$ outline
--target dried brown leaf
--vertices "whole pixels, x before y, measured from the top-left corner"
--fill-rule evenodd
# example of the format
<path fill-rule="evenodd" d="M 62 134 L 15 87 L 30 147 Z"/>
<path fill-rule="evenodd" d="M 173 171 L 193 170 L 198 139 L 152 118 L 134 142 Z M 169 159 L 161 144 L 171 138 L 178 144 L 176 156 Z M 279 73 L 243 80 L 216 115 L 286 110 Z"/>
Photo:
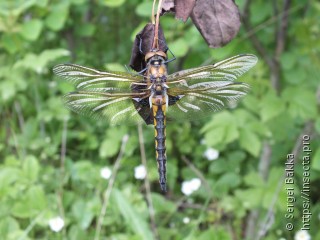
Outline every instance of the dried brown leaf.
<path fill-rule="evenodd" d="M 233 0 L 198 0 L 192 12 L 191 17 L 194 23 L 210 47 L 215 48 L 220 47 L 225 45 L 229 42 L 235 37 L 239 30 L 240 26 L 240 16 L 238 8 Z"/>
<path fill-rule="evenodd" d="M 180 20 L 186 21 L 190 15 L 196 3 L 196 0 L 175 0 L 175 17 Z"/>
<path fill-rule="evenodd" d="M 162 14 L 164 14 L 166 12 L 174 12 L 175 5 L 174 0 L 164 0 L 162 4 Z"/>

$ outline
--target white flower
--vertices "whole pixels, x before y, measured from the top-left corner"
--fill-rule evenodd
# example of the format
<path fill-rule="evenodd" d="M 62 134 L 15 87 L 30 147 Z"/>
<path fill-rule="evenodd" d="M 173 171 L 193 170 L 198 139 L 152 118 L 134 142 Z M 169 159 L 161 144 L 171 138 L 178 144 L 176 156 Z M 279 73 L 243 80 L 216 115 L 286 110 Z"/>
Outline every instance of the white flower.
<path fill-rule="evenodd" d="M 190 218 L 188 217 L 184 217 L 183 219 L 183 223 L 188 224 L 190 222 Z"/>
<path fill-rule="evenodd" d="M 59 216 L 54 218 L 53 218 L 49 220 L 49 226 L 52 231 L 57 232 L 61 231 L 61 230 L 64 226 L 64 220 L 60 217 Z"/>
<path fill-rule="evenodd" d="M 183 194 L 188 195 L 192 194 L 192 193 L 200 188 L 201 184 L 201 180 L 197 178 L 194 178 L 189 181 L 186 181 L 182 182 L 182 185 L 181 190 Z"/>
<path fill-rule="evenodd" d="M 219 156 L 219 151 L 213 148 L 209 148 L 204 152 L 204 156 L 210 161 L 217 159 Z"/>
<path fill-rule="evenodd" d="M 308 232 L 309 231 L 304 230 L 300 230 L 296 232 L 295 237 L 294 239 L 297 240 L 311 240 L 311 236 L 310 235 Z"/>
<path fill-rule="evenodd" d="M 103 167 L 100 171 L 100 176 L 105 179 L 109 179 L 112 173 L 110 168 L 106 167 Z"/>
<path fill-rule="evenodd" d="M 147 173 L 145 168 L 144 165 L 140 165 L 136 167 L 135 167 L 134 171 L 134 175 L 136 179 L 143 179 L 145 178 Z"/>

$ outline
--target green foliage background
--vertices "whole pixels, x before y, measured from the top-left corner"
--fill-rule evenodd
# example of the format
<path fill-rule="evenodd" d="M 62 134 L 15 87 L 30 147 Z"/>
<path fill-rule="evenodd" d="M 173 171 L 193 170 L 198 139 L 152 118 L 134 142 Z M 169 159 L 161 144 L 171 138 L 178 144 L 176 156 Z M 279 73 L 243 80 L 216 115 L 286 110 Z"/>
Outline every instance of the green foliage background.
<path fill-rule="evenodd" d="M 112 167 L 119 153 L 122 137 L 128 133 L 129 137 L 120 165 L 102 226 L 101 239 L 152 239 L 153 235 L 147 203 L 144 182 L 134 178 L 134 167 L 141 164 L 140 150 L 137 126 L 109 127 L 108 122 L 97 121 L 70 113 L 62 104 L 60 96 L 74 89 L 69 84 L 54 78 L 51 70 L 54 65 L 64 62 L 71 62 L 100 69 L 125 70 L 123 66 L 129 62 L 132 43 L 136 33 L 149 21 L 152 1 L 124 0 L 0 0 L 0 217 L 0 239 L 94 239 L 96 227 L 108 181 L 100 177 L 100 169 L 105 166 Z M 267 235 L 260 239 L 292 239 L 295 233 L 301 226 L 302 200 L 300 194 L 302 183 L 301 152 L 299 147 L 295 172 L 295 188 L 296 196 L 293 231 L 286 230 L 287 195 L 283 181 L 286 155 L 297 150 L 295 146 L 302 141 L 299 135 L 311 129 L 311 206 L 312 217 L 310 235 L 315 239 L 320 239 L 319 227 L 320 139 L 319 93 L 320 67 L 320 3 L 315 0 L 292 1 L 289 13 L 289 23 L 285 48 L 279 59 L 280 79 L 281 88 L 278 95 L 270 82 L 272 74 L 262 56 L 257 53 L 250 37 L 252 33 L 256 36 L 269 56 L 273 56 L 276 45 L 274 32 L 280 20 L 273 9 L 282 10 L 282 1 L 268 1 L 256 0 L 250 4 L 252 32 L 248 32 L 242 27 L 236 39 L 222 49 L 209 49 L 199 33 L 189 20 L 186 24 L 178 21 L 171 15 L 162 16 L 161 22 L 169 46 L 179 59 L 168 66 L 170 72 L 211 63 L 241 53 L 254 53 L 260 57 L 259 63 L 240 80 L 252 85 L 252 91 L 236 109 L 222 111 L 200 122 L 169 123 L 167 129 L 168 183 L 169 192 L 165 194 L 160 193 L 155 157 L 153 128 L 144 126 L 143 131 L 155 216 L 156 229 L 161 239 L 255 239 L 261 225 L 267 229 Z M 201 188 L 188 197 L 181 193 L 181 182 L 200 176 L 204 178 Z M 60 215 L 65 220 L 65 226 L 59 234 L 51 231 L 48 225 L 49 219 Z M 220 155 L 216 161 L 208 161 L 203 154 L 209 147 L 219 149 Z M 274 220 L 265 222 L 269 210 Z M 248 230 L 250 219 L 254 225 L 252 233 Z M 245 0 L 237 1 L 242 12 Z M 187 165 L 183 159 L 188 159 L 193 165 Z M 182 221 L 187 217 L 191 220 L 188 224 Z"/>

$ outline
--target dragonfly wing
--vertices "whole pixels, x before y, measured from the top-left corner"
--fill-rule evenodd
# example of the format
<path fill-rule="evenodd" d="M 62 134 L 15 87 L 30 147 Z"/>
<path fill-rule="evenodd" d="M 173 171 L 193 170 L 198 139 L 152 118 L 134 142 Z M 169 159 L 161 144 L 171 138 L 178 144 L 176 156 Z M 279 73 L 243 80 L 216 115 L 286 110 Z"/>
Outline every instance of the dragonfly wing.
<path fill-rule="evenodd" d="M 188 118 L 193 120 L 205 117 L 209 114 L 220 110 L 224 108 L 233 107 L 237 104 L 242 97 L 246 95 L 250 88 L 249 84 L 234 81 L 257 63 L 257 57 L 253 55 L 239 55 L 211 65 L 187 70 L 186 70 L 170 75 L 167 83 L 169 87 L 168 91 L 169 99 L 169 107 L 167 111 L 168 120 L 173 119 L 179 120 Z"/>
<path fill-rule="evenodd" d="M 58 76 L 74 84 L 77 89 L 82 90 L 90 91 L 109 92 L 109 93 L 114 92 L 128 92 L 132 85 L 139 85 L 146 86 L 146 83 L 143 82 L 143 77 L 132 73 L 116 72 L 111 71 L 107 72 L 100 71 L 90 68 L 74 64 L 61 64 L 53 67 L 53 72 Z"/>
<path fill-rule="evenodd" d="M 235 107 L 241 98 L 245 96 L 251 87 L 246 83 L 223 81 L 218 82 L 220 83 L 214 83 L 211 87 L 207 85 L 206 88 L 200 89 L 184 89 L 186 90 L 178 89 L 169 89 L 168 93 L 169 99 L 174 99 L 171 106 L 169 100 L 169 106 L 167 112 L 168 121 L 172 119 L 178 120 L 185 119 L 195 120 L 206 117 L 213 112 L 217 112 L 225 108 Z"/>
<path fill-rule="evenodd" d="M 146 93 L 137 93 L 115 94 L 97 92 L 87 91 L 80 91 L 76 92 L 72 92 L 63 96 L 63 99 L 66 106 L 73 111 L 82 115 L 91 116 L 95 118 L 99 118 L 104 119 L 110 123 L 110 125 L 118 125 L 123 123 L 128 124 L 133 124 L 137 123 L 142 122 L 150 117 L 150 107 L 148 112 L 143 106 L 140 106 L 139 102 L 146 97 L 147 97 Z"/>
<path fill-rule="evenodd" d="M 215 64 L 196 68 L 185 70 L 169 75 L 167 79 L 168 83 L 172 86 L 169 87 L 189 86 L 207 81 L 209 82 L 216 81 L 235 81 L 239 77 L 246 72 L 256 64 L 258 60 L 255 55 L 247 54 L 241 54 L 219 62 Z"/>

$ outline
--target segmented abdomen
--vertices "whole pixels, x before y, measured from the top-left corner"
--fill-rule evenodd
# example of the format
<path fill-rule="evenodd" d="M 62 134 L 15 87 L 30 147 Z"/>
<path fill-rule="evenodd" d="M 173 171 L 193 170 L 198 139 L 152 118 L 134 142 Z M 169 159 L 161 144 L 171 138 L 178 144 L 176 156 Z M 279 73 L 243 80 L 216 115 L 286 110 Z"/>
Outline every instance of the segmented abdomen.
<path fill-rule="evenodd" d="M 165 105 L 153 105 L 154 124 L 155 128 L 155 135 L 156 157 L 158 165 L 159 179 L 159 180 L 162 191 L 166 191 L 166 148 L 165 141 L 166 137 L 165 128 L 166 128 L 165 123 Z"/>

